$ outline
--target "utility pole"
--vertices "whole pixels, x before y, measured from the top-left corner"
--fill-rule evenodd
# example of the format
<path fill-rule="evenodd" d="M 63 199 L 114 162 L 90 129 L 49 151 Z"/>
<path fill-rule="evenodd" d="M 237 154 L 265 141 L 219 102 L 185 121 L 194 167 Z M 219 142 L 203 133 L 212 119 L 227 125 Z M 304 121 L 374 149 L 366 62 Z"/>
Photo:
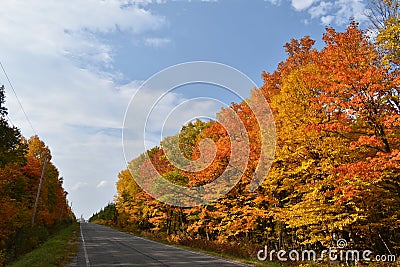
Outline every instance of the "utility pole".
<path fill-rule="evenodd" d="M 33 227 L 36 214 L 38 202 L 40 194 L 42 183 L 48 158 L 46 156 L 44 161 L 44 165 L 43 166 L 41 175 L 38 189 L 35 202 L 34 208 L 31 221 L 31 227 L 32 225 Z"/>
<path fill-rule="evenodd" d="M 60 219 L 60 224 L 62 221 L 63 214 L 66 204 L 67 200 L 66 198 L 68 193 L 66 192 L 64 192 L 64 196 L 65 198 L 63 202 L 63 205 L 61 210 Z"/>

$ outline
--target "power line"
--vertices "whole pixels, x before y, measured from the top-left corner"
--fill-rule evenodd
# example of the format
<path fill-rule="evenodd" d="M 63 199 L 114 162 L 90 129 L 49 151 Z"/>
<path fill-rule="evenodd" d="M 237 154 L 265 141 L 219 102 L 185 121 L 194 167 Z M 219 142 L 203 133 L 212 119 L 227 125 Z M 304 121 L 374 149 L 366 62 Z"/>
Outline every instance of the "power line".
<path fill-rule="evenodd" d="M 4 67 L 3 66 L 2 62 L 0 60 L 0 65 L 10 86 L 14 94 L 21 109 L 32 130 L 35 135 L 37 135 L 37 134 L 30 120 L 27 115 L 27 114 L 24 109 L 21 102 L 18 97 L 14 88 L 6 72 Z"/>

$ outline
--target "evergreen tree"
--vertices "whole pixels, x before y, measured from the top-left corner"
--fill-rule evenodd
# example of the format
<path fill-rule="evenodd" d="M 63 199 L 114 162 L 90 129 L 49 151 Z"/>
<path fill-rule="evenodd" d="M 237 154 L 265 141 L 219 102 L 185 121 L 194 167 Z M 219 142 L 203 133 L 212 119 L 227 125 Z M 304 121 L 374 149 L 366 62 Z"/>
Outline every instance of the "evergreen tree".
<path fill-rule="evenodd" d="M 0 167 L 4 167 L 6 163 L 14 163 L 21 164 L 25 162 L 25 157 L 26 145 L 22 143 L 22 140 L 20 130 L 16 127 L 10 126 L 7 120 L 7 108 L 4 106 L 5 102 L 5 90 L 4 85 L 0 87 Z"/>

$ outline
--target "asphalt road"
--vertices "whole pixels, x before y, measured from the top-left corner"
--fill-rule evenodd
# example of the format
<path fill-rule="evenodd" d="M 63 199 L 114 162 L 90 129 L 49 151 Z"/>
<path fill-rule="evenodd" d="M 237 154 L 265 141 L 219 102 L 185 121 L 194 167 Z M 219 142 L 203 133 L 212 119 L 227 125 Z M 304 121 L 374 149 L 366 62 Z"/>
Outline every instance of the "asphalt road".
<path fill-rule="evenodd" d="M 77 266 L 148 266 L 193 266 L 216 266 L 220 267 L 235 266 L 250 266 L 226 260 L 225 259 L 183 249 L 149 240 L 118 231 L 107 227 L 90 223 L 81 223 L 81 234 L 77 259 L 74 265 Z"/>

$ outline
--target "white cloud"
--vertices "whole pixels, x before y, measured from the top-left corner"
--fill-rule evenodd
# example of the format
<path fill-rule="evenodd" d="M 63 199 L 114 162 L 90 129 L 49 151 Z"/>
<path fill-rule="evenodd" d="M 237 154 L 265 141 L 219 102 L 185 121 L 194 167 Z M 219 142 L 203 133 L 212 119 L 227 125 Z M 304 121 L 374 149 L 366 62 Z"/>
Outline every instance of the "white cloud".
<path fill-rule="evenodd" d="M 113 71 L 114 49 L 103 36 L 118 30 L 142 40 L 144 35 L 154 34 L 153 30 L 163 27 L 166 18 L 155 15 L 139 6 L 133 5 L 121 7 L 122 1 L 113 0 L 107 1 L 32 1 L 17 2 L 11 1 L 2 1 L 0 12 L 0 35 L 5 41 L 0 43 L 2 54 L 2 62 L 33 125 L 40 136 L 52 150 L 53 161 L 64 178 L 64 185 L 78 217 L 82 213 L 86 217 L 103 207 L 115 194 L 115 188 L 109 185 L 115 182 L 118 174 L 125 166 L 121 136 L 122 126 L 125 110 L 132 96 L 137 90 L 142 81 L 136 81 L 123 85 L 116 83 L 116 79 L 120 74 Z M 15 125 L 21 128 L 23 134 L 28 137 L 33 134 L 15 98 L 10 92 L 4 75 L 0 75 L 0 83 L 6 84 L 7 102 L 10 117 Z M 165 100 L 162 107 L 166 114 L 182 99 L 179 95 L 170 94 Z M 188 107 L 181 112 L 185 114 L 211 112 L 211 106 L 199 105 Z M 170 44 L 171 39 L 154 37 L 148 40 L 148 44 L 155 46 Z M 143 152 L 143 140 L 131 139 L 135 155 Z M 136 120 L 144 121 L 147 115 L 139 112 L 135 116 Z M 153 104 L 151 98 L 142 100 L 141 105 L 148 106 Z M 103 177 L 108 180 L 99 182 L 96 177 Z M 106 190 L 92 190 L 97 188 L 103 188 Z M 155 119 L 154 123 L 161 123 Z"/>
<path fill-rule="evenodd" d="M 109 183 L 105 180 L 103 180 L 99 182 L 96 186 L 96 188 L 102 188 L 107 186 L 108 184 Z"/>
<path fill-rule="evenodd" d="M 300 11 L 309 8 L 314 2 L 314 0 L 292 0 L 291 3 L 294 8 L 298 11 Z"/>
<path fill-rule="evenodd" d="M 365 3 L 361 0 L 334 0 L 330 1 L 308 0 L 291 0 L 291 3 L 295 10 L 301 12 L 306 12 L 310 15 L 311 19 L 316 19 L 320 20 L 321 24 L 326 25 L 330 24 L 341 25 L 347 24 L 352 17 L 359 22 L 364 22 L 368 19 L 365 15 L 366 11 Z M 309 23 L 309 20 L 303 20 L 303 22 Z"/>
<path fill-rule="evenodd" d="M 336 0 L 334 6 L 338 8 L 337 12 L 335 14 L 335 23 L 341 25 L 339 24 L 344 24 L 348 23 L 350 18 L 353 17 L 356 21 L 360 21 L 361 22 L 366 20 L 367 19 L 365 15 L 365 4 L 360 0 Z"/>
<path fill-rule="evenodd" d="M 97 34 L 107 34 L 117 31 L 127 32 L 135 34 L 158 29 L 166 23 L 165 17 L 155 15 L 137 5 L 124 5 L 126 1 L 118 0 L 101 1 L 95 0 L 81 1 L 77 0 L 65 1 L 40 1 L 30 0 L 18 2 L 7 0 L 2 2 L 0 13 L 0 23 L 5 26 L 0 28 L 0 36 L 8 42 L 1 45 L 13 50 L 56 60 L 60 57 L 67 57 L 84 68 L 93 67 L 100 64 L 107 67 L 111 66 L 113 55 L 112 47 L 98 38 Z"/>
<path fill-rule="evenodd" d="M 332 8 L 333 4 L 332 2 L 321 1 L 319 4 L 312 7 L 308 10 L 308 12 L 311 16 L 312 19 L 317 18 L 319 18 L 326 15 Z"/>
<path fill-rule="evenodd" d="M 264 2 L 269 2 L 270 4 L 279 6 L 281 4 L 281 0 L 264 0 Z"/>
<path fill-rule="evenodd" d="M 92 189 L 96 187 L 97 182 L 95 177 L 101 176 L 116 180 L 117 175 L 125 166 L 122 150 L 121 133 L 123 116 L 128 103 L 139 82 L 135 82 L 122 86 L 116 83 L 114 78 L 121 74 L 112 71 L 113 63 L 114 49 L 103 37 L 110 33 L 120 31 L 138 38 L 140 34 L 162 28 L 166 21 L 164 17 L 156 15 L 131 1 L 120 0 L 98 1 L 92 0 L 38 1 L 32 0 L 22 1 L 2 0 L 0 12 L 0 35 L 4 41 L 0 42 L 1 60 L 34 127 L 40 136 L 52 150 L 53 160 L 64 178 L 64 187 L 71 193 L 67 196 L 74 204 L 74 209 L 78 215 L 82 213 L 86 216 L 105 205 L 114 195 L 115 191 L 105 190 L 100 194 L 94 194 Z M 4 75 L 0 75 L 0 83 L 6 85 L 7 97 L 7 105 L 12 122 L 21 129 L 23 134 L 28 137 L 33 134 L 15 98 L 11 92 Z"/>
<path fill-rule="evenodd" d="M 326 25 L 332 24 L 331 23 L 334 19 L 335 17 L 331 15 L 326 15 L 328 16 L 322 16 L 321 18 L 321 22 Z"/>
<path fill-rule="evenodd" d="M 76 183 L 71 187 L 72 191 L 76 191 L 81 188 L 87 185 L 87 183 L 82 182 L 78 182 Z"/>
<path fill-rule="evenodd" d="M 155 47 L 162 47 L 167 45 L 171 43 L 171 39 L 167 38 L 146 38 L 144 41 L 145 45 Z"/>

